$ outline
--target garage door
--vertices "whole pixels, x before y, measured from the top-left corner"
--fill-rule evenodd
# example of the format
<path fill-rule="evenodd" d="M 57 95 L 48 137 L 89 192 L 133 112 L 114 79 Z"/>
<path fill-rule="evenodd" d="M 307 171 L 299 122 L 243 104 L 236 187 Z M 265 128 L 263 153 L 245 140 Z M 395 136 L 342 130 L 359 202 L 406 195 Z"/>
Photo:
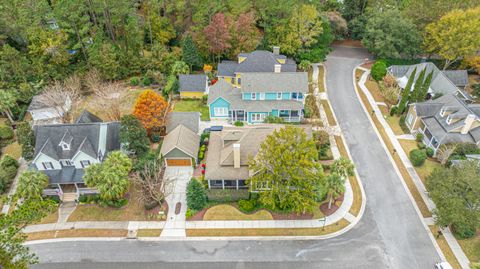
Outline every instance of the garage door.
<path fill-rule="evenodd" d="M 167 162 L 167 166 L 191 166 L 191 159 L 167 159 L 166 162 Z"/>

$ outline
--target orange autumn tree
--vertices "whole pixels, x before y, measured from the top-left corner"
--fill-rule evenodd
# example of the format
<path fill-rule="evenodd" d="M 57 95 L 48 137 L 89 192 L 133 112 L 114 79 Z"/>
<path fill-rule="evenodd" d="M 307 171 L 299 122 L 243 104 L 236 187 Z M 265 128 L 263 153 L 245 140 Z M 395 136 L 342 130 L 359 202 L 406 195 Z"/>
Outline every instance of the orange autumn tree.
<path fill-rule="evenodd" d="M 139 96 L 135 104 L 133 113 L 140 121 L 146 130 L 150 133 L 156 130 L 160 130 L 164 126 L 165 122 L 166 115 L 168 112 L 168 104 L 161 95 L 157 93 L 152 90 L 144 90 Z"/>

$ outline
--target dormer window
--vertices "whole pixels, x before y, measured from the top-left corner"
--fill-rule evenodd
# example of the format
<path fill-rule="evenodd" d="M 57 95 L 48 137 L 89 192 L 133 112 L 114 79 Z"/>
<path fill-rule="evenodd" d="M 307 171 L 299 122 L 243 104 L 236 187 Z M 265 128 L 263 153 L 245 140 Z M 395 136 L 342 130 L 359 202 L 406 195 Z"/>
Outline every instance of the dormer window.
<path fill-rule="evenodd" d="M 449 126 L 452 122 L 452 119 L 449 115 L 446 120 L 446 122 Z"/>
<path fill-rule="evenodd" d="M 276 99 L 279 100 L 283 99 L 282 98 L 282 94 L 283 93 L 279 92 L 278 91 Z"/>
<path fill-rule="evenodd" d="M 251 98 L 252 100 L 256 100 L 256 93 L 251 93 Z"/>
<path fill-rule="evenodd" d="M 61 143 L 60 145 L 62 148 L 62 150 L 67 151 L 65 150 L 70 150 L 70 148 L 69 144 L 65 143 Z"/>
<path fill-rule="evenodd" d="M 443 117 L 445 116 L 445 113 L 446 111 L 443 107 L 440 112 L 440 116 Z"/>

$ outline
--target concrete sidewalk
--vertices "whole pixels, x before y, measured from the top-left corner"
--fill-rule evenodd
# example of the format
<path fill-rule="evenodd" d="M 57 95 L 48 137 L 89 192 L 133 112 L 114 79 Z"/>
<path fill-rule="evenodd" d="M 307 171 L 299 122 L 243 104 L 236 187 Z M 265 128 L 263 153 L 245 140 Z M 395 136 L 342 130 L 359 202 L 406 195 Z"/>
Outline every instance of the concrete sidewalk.
<path fill-rule="evenodd" d="M 365 85 L 365 83 L 370 73 L 370 70 L 363 68 L 357 68 L 365 71 L 360 79 L 358 84 L 363 93 L 365 94 L 379 121 L 384 129 L 399 157 L 405 166 L 414 183 L 427 207 L 431 211 L 435 208 L 435 204 L 430 198 L 424 185 L 398 140 L 399 139 L 415 139 L 410 135 L 406 135 L 396 136 L 390 126 L 387 122 L 372 95 Z M 447 242 L 461 266 L 465 269 L 469 269 L 469 261 L 465 254 L 452 234 L 448 227 L 445 229 L 441 229 Z M 432 219 L 422 219 L 425 225 L 429 225 Z"/>

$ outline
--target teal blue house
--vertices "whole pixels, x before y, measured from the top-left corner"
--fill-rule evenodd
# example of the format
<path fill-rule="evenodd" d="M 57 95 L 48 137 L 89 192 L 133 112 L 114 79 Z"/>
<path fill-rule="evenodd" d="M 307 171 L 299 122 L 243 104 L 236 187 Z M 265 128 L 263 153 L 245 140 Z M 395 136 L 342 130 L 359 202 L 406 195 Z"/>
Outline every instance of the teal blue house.
<path fill-rule="evenodd" d="M 226 119 L 232 122 L 241 121 L 251 123 L 263 123 L 266 116 L 271 115 L 282 118 L 286 122 L 300 122 L 303 117 L 303 110 L 305 95 L 308 91 L 308 75 L 304 72 L 262 72 L 260 73 L 244 73 L 239 85 L 233 85 L 226 80 L 220 79 L 215 85 L 211 86 L 208 101 L 209 110 L 211 119 Z"/>

